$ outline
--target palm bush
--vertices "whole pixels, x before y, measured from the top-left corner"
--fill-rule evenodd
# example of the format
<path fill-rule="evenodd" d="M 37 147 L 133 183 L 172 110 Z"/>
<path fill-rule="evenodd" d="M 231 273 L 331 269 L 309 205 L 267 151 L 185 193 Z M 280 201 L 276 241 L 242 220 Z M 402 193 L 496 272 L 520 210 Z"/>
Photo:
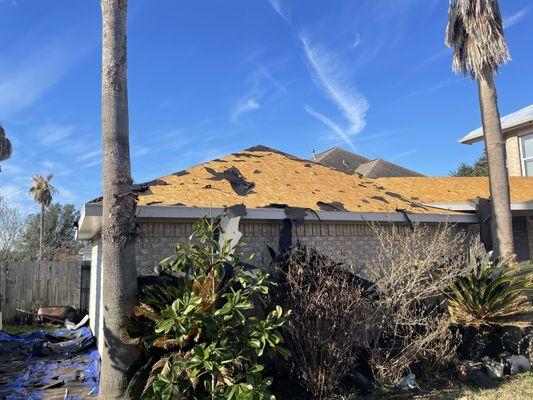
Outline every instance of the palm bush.
<path fill-rule="evenodd" d="M 466 259 L 468 274 L 458 277 L 451 287 L 451 291 L 447 294 L 449 311 L 454 323 L 464 326 L 501 325 L 522 325 L 533 317 L 533 308 L 526 292 L 533 290 L 533 263 L 516 263 L 507 257 L 499 260 L 494 260 L 491 253 L 479 257 L 475 257 L 474 251 L 470 251 Z"/>
<path fill-rule="evenodd" d="M 282 340 L 279 330 L 284 324 L 289 314 L 277 306 L 262 318 L 255 317 L 257 301 L 263 299 L 269 292 L 268 274 L 264 271 L 250 271 L 243 265 L 241 252 L 233 249 L 229 242 L 219 243 L 217 236 L 221 229 L 217 223 L 204 218 L 195 224 L 195 230 L 187 244 L 176 244 L 175 254 L 159 263 L 159 272 L 165 273 L 168 286 L 148 285 L 140 288 L 141 302 L 135 312 L 140 321 L 150 322 L 151 331 L 142 337 L 150 359 L 147 365 L 150 370 L 143 393 L 143 398 L 168 399 L 272 399 L 269 389 L 272 379 L 263 376 L 263 360 L 268 350 L 287 356 L 287 351 L 280 347 Z"/>

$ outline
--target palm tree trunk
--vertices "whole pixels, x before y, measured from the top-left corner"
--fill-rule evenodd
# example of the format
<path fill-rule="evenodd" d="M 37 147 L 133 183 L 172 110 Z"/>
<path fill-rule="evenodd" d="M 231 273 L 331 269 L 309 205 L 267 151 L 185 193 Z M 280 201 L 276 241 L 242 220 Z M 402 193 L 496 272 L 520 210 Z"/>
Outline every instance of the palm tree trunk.
<path fill-rule="evenodd" d="M 137 300 L 137 275 L 135 261 L 135 198 L 131 191 L 132 187 L 129 146 L 129 124 L 126 67 L 126 28 L 127 0 L 101 0 L 103 24 L 102 29 L 102 115 L 103 167 L 102 269 L 102 297 L 104 346 L 100 350 L 102 362 L 99 398 L 106 399 L 122 399 L 127 397 L 125 392 L 131 367 L 140 354 L 139 348 L 129 337 L 124 327 L 127 318 L 132 316 Z"/>
<path fill-rule="evenodd" d="M 485 77 L 478 79 L 478 90 L 485 144 L 487 154 L 489 175 L 492 215 L 492 236 L 494 253 L 497 257 L 514 255 L 514 250 L 512 226 L 512 218 L 510 206 L 510 192 L 506 158 L 505 141 L 503 136 L 497 102 L 497 95 L 492 74 L 487 73 Z"/>
<path fill-rule="evenodd" d="M 44 204 L 41 204 L 40 223 L 39 247 L 39 260 L 42 261 L 43 259 L 43 246 L 44 226 L 44 216 L 45 208 Z"/>

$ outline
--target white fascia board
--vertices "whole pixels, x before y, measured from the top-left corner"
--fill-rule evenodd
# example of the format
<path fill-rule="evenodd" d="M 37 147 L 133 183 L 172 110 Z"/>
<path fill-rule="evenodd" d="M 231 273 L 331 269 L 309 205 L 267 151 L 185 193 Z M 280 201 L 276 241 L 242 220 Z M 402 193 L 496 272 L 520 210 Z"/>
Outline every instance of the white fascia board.
<path fill-rule="evenodd" d="M 452 211 L 469 212 L 476 211 L 476 208 L 474 204 L 467 202 L 463 202 L 459 203 L 422 203 L 423 205 L 435 208 Z M 511 204 L 511 211 L 533 211 L 533 202 L 515 202 Z"/>
<path fill-rule="evenodd" d="M 225 208 L 207 208 L 176 206 L 157 206 L 137 206 L 137 215 L 138 219 L 167 219 L 171 220 L 182 219 L 197 219 L 206 215 L 215 217 L 223 214 Z M 309 220 L 335 222 L 407 222 L 406 216 L 399 212 L 390 213 L 382 212 L 358 212 L 312 211 L 308 210 L 305 219 Z M 77 235 L 77 240 L 90 240 L 101 230 L 102 204 L 87 203 L 82 210 Z M 407 213 L 409 220 L 414 222 L 435 223 L 478 223 L 478 218 L 473 214 L 415 214 Z M 241 218 L 245 220 L 284 220 L 286 216 L 283 209 L 269 208 L 249 208 L 246 215 Z"/>
<path fill-rule="evenodd" d="M 452 211 L 467 212 L 477 211 L 475 205 L 467 202 L 453 203 L 440 202 L 438 203 L 432 203 L 424 202 L 426 203 L 421 203 L 422 205 L 435 208 Z"/>
<path fill-rule="evenodd" d="M 533 211 L 533 202 L 522 202 L 518 203 L 511 203 L 511 210 L 514 211 Z"/>

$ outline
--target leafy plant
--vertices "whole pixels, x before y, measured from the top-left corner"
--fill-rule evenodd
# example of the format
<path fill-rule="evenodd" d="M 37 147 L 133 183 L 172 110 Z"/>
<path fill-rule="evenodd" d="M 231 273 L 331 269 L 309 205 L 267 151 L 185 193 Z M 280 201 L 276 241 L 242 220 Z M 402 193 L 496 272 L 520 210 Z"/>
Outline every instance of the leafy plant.
<path fill-rule="evenodd" d="M 525 320 L 532 318 L 533 308 L 525 292 L 533 290 L 533 263 L 516 263 L 508 258 L 494 260 L 491 253 L 477 258 L 471 250 L 466 259 L 468 274 L 458 277 L 451 287 L 451 291 L 447 294 L 449 311 L 454 323 L 465 326 L 498 325 L 502 324 L 513 325 L 522 325 Z"/>
<path fill-rule="evenodd" d="M 288 352 L 280 346 L 282 341 L 279 331 L 289 315 L 278 306 L 263 318 L 257 318 L 256 302 L 269 293 L 268 274 L 262 270 L 249 271 L 242 262 L 242 253 L 233 249 L 229 241 L 218 242 L 220 230 L 218 222 L 204 218 L 195 223 L 195 230 L 188 243 L 176 245 L 175 254 L 159 263 L 158 271 L 175 276 L 179 284 L 168 290 L 160 288 L 142 289 L 141 293 L 148 300 L 137 307 L 137 316 L 141 319 L 152 321 L 154 333 L 144 338 L 145 346 L 152 355 L 151 370 L 143 394 L 143 398 L 172 399 L 274 399 L 268 389 L 273 379 L 263 376 L 264 366 L 262 362 L 267 351 L 278 352 L 287 358 Z M 176 296 L 172 302 L 162 305 L 159 301 L 167 301 L 170 295 Z"/>

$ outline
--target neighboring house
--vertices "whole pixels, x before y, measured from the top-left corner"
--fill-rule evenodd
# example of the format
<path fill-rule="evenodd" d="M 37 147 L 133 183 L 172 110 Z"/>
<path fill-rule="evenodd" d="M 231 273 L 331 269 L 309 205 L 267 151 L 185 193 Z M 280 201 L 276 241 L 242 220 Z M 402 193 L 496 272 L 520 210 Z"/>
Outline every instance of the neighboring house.
<path fill-rule="evenodd" d="M 92 256 L 92 245 L 90 242 L 89 244 L 81 248 L 78 252 L 78 253 L 81 257 L 82 261 L 89 261 L 90 263 Z"/>
<path fill-rule="evenodd" d="M 225 209 L 231 207 L 231 221 L 235 222 L 231 235 L 241 238 L 245 255 L 255 254 L 254 264 L 267 266 L 271 259 L 267 246 L 277 250 L 281 231 L 293 241 L 311 245 L 341 261 L 359 266 L 370 266 L 380 244 L 368 222 L 408 226 L 412 222 L 434 225 L 452 223 L 474 235 L 478 230 L 478 217 L 471 201 L 478 196 L 486 198 L 489 194 L 487 178 L 451 178 L 411 177 L 371 179 L 352 175 L 263 146 L 258 146 L 135 186 L 138 197 L 137 217 L 140 230 L 136 245 L 136 261 L 139 274 L 149 273 L 158 262 L 172 253 L 175 243 L 187 241 L 192 231 L 192 223 L 203 215 L 222 215 Z M 92 241 L 91 292 L 90 318 L 93 331 L 98 335 L 102 327 L 100 296 L 102 263 L 100 234 L 102 210 L 101 198 L 84 205 L 79 223 L 78 238 Z M 526 217 L 533 214 L 533 178 L 512 177 L 511 182 L 511 196 L 514 219 L 516 248 L 521 259 L 528 259 L 533 253 L 533 220 L 528 221 Z"/>
<path fill-rule="evenodd" d="M 367 158 L 351 152 L 339 147 L 334 147 L 313 157 L 313 161 L 349 174 L 354 174 L 369 178 L 396 177 L 423 176 L 419 173 L 382 159 L 378 158 L 371 160 Z"/>
<path fill-rule="evenodd" d="M 510 176 L 533 176 L 533 104 L 501 118 L 501 122 L 506 144 L 506 152 L 508 172 Z M 482 126 L 459 140 L 460 143 L 467 144 L 471 144 L 483 140 L 484 136 Z"/>

